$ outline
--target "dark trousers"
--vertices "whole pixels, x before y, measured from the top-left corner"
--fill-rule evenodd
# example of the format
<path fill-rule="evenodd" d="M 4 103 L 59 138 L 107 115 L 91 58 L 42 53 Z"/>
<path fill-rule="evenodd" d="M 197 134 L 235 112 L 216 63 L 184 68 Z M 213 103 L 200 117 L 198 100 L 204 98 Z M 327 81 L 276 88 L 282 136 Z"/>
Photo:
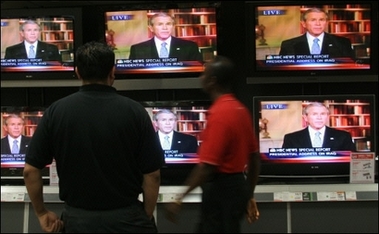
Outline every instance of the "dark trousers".
<path fill-rule="evenodd" d="M 247 183 L 242 173 L 237 174 L 219 174 L 213 179 L 202 186 L 202 191 L 201 217 L 197 232 L 202 233 L 241 233 L 241 221 L 245 216 L 247 207 L 247 203 L 249 199 L 249 191 Z"/>
<path fill-rule="evenodd" d="M 144 211 L 143 204 L 139 202 L 130 206 L 118 209 L 110 210 L 85 210 L 72 207 L 65 205 L 65 208 L 62 214 L 62 218 L 65 227 L 63 232 L 68 233 L 157 233 L 157 228 L 154 219 L 150 220 Z"/>

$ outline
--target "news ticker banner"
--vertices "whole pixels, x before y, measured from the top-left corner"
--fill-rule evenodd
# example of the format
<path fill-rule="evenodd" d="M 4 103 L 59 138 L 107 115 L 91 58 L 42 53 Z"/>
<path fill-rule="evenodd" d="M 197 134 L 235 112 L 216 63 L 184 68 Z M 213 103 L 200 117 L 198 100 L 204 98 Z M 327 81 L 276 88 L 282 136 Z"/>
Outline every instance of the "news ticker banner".
<path fill-rule="evenodd" d="M 44 66 L 61 66 L 62 64 L 58 61 L 47 61 L 40 58 L 36 58 L 32 59 L 1 59 L 1 66 L 2 68 L 11 67 L 24 67 L 37 66 L 35 67 Z"/>
<path fill-rule="evenodd" d="M 25 154 L 1 154 L 1 162 L 2 166 L 7 163 L 22 163 L 22 165 L 25 161 Z"/>
<path fill-rule="evenodd" d="M 315 148 L 269 148 L 269 152 L 267 153 L 266 153 L 268 157 L 273 158 L 282 158 L 299 157 L 320 156 L 350 156 L 350 151 L 334 151 L 330 149 L 332 148 L 322 147 L 319 147 Z"/>
<path fill-rule="evenodd" d="M 266 55 L 265 64 L 269 66 L 270 65 L 297 65 L 318 64 L 328 64 L 349 63 L 354 63 L 354 61 L 350 58 L 331 58 L 329 55 L 325 54 L 319 54 L 317 55 Z"/>
<path fill-rule="evenodd" d="M 351 151 L 334 151 L 330 148 L 321 147 L 317 148 L 269 148 L 267 152 L 262 152 L 262 160 L 276 160 L 284 162 L 296 161 L 300 162 L 301 161 L 328 162 L 345 162 L 350 163 Z"/>

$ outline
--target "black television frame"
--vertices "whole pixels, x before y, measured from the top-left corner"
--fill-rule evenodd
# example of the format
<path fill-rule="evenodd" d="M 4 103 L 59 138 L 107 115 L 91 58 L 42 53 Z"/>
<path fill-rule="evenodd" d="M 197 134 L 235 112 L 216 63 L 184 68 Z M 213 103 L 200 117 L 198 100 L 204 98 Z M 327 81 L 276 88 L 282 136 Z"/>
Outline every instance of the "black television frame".
<path fill-rule="evenodd" d="M 273 136 L 270 133 L 270 120 L 269 118 L 266 127 L 261 119 L 266 117 L 261 114 L 262 107 L 261 105 L 262 101 L 280 104 L 286 103 L 289 101 L 300 101 L 351 100 L 367 100 L 369 104 L 370 133 L 368 133 L 370 142 L 370 151 L 378 155 L 377 130 L 378 126 L 377 121 L 377 97 L 373 94 L 325 94 L 321 95 L 300 95 L 278 96 L 257 96 L 253 97 L 253 113 L 255 130 L 259 140 L 259 145 L 262 156 L 262 161 L 260 178 L 263 180 L 270 180 L 278 182 L 290 183 L 313 182 L 317 183 L 319 181 L 328 183 L 334 181 L 342 182 L 346 183 L 349 182 L 350 162 L 344 161 L 339 159 L 322 162 L 324 160 L 318 157 L 319 162 L 305 161 L 302 163 L 287 162 L 270 158 L 266 155 L 271 151 L 262 150 L 265 148 L 261 145 L 263 140 L 270 141 L 280 141 L 282 136 Z M 346 160 L 348 156 L 345 152 L 341 152 L 341 156 Z M 266 131 L 269 138 L 264 137 Z M 354 102 L 347 104 L 353 106 Z M 276 148 L 282 148 L 278 146 Z M 336 104 L 339 105 L 338 101 Z"/>
<path fill-rule="evenodd" d="M 73 19 L 73 50 L 72 54 L 73 58 L 73 64 L 69 64 L 74 68 L 75 64 L 75 52 L 78 46 L 82 45 L 83 41 L 82 28 L 82 8 L 68 7 L 66 8 L 50 8 L 46 9 L 42 8 L 34 9 L 1 9 L 1 18 L 4 19 L 16 18 L 23 19 L 50 18 L 57 17 L 65 17 Z M 38 80 L 67 80 L 72 81 L 77 79 L 74 69 L 66 70 L 59 70 L 57 71 L 45 69 L 44 70 L 28 71 L 1 71 L 1 80 L 7 81 L 11 81 Z"/>
<path fill-rule="evenodd" d="M 268 1 L 262 2 L 250 1 L 246 1 L 246 49 L 247 47 L 246 60 L 248 61 L 246 83 L 251 84 L 280 83 L 322 83 L 339 82 L 343 83 L 348 82 L 378 82 L 378 68 L 377 64 L 379 63 L 378 52 L 378 46 L 375 42 L 375 38 L 378 38 L 378 2 L 369 0 L 363 1 L 352 0 L 354 1 L 341 2 L 332 0 L 334 1 L 312 1 L 305 3 L 294 1 Z M 255 31 L 261 32 L 259 30 L 257 19 L 258 16 L 256 11 L 257 7 L 273 7 L 274 10 L 276 6 L 293 6 L 312 5 L 316 6 L 323 5 L 334 5 L 358 4 L 367 4 L 371 6 L 371 27 L 370 57 L 369 59 L 370 69 L 346 69 L 330 70 L 324 68 L 320 69 L 304 70 L 295 68 L 290 70 L 262 70 L 257 68 L 257 52 L 256 45 L 261 38 Z M 262 32 L 267 34 L 268 27 Z"/>

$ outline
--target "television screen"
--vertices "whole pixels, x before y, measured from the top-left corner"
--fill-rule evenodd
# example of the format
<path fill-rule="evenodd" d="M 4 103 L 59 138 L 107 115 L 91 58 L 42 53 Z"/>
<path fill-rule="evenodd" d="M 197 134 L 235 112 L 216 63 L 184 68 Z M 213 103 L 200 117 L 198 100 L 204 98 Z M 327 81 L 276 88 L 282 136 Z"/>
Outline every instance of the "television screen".
<path fill-rule="evenodd" d="M 78 28 L 81 23 L 81 16 L 80 11 L 73 9 L 52 9 L 41 11 L 41 9 L 36 9 L 28 12 L 18 11 L 2 10 L 1 23 L 1 80 L 43 79 L 71 79 L 75 78 L 74 70 L 75 50 L 75 46 L 81 44 L 80 34 Z"/>
<path fill-rule="evenodd" d="M 217 32 L 216 7 L 200 7 L 202 8 L 148 9 L 141 10 L 105 11 L 105 38 L 108 44 L 113 47 L 116 54 L 116 78 L 128 78 L 127 74 L 133 74 L 132 78 L 165 78 L 176 77 L 174 78 L 197 76 L 203 71 L 203 63 L 213 58 L 217 51 Z M 166 43 L 163 49 L 161 42 Z"/>
<path fill-rule="evenodd" d="M 206 114 L 211 102 L 207 101 L 155 101 L 151 102 L 142 102 L 151 117 L 153 125 L 156 131 L 157 136 L 160 140 L 165 157 L 165 165 L 161 171 L 163 184 L 178 185 L 182 184 L 189 172 L 198 161 L 197 151 L 201 144 L 201 132 L 206 128 Z"/>
<path fill-rule="evenodd" d="M 378 47 L 371 38 L 377 38 L 378 33 L 377 14 L 378 4 L 370 1 L 356 2 L 334 2 L 318 1 L 300 5 L 298 2 L 249 4 L 248 16 L 248 47 L 250 47 L 247 60 L 251 62 L 250 76 L 248 81 L 252 82 L 262 80 L 262 82 L 304 82 L 311 81 L 315 82 L 322 81 L 326 82 L 371 81 L 377 81 Z M 318 47 L 316 51 L 312 50 L 313 45 Z M 317 43 L 312 42 L 317 38 Z"/>
<path fill-rule="evenodd" d="M 259 142 L 262 159 L 261 177 L 345 177 L 349 175 L 350 156 L 351 152 L 376 152 L 377 145 L 376 141 L 375 100 L 374 95 L 354 94 L 350 95 L 332 95 L 274 96 L 260 96 L 254 97 L 254 113 L 256 130 L 259 135 Z M 315 137 L 316 132 L 320 132 L 320 140 Z"/>
<path fill-rule="evenodd" d="M 1 107 L 1 123 L 2 127 L 1 132 L 1 178 L 2 184 L 8 184 L 12 185 L 19 184 L 23 184 L 23 171 L 25 158 L 31 138 L 44 112 L 44 108 L 40 107 Z M 49 172 L 48 167 L 42 170 L 44 180 L 49 179 Z"/>

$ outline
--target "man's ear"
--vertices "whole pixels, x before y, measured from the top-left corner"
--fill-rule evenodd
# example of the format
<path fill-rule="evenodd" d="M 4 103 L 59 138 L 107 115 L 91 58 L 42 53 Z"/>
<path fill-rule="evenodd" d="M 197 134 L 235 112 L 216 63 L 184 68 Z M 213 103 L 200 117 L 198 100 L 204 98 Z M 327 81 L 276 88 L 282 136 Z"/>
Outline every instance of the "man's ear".
<path fill-rule="evenodd" d="M 113 85 L 115 78 L 115 66 L 113 66 L 111 70 L 109 75 L 107 76 L 110 78 L 108 78 L 111 85 Z"/>
<path fill-rule="evenodd" d="M 209 83 L 213 85 L 217 84 L 217 77 L 215 76 L 211 76 L 209 79 Z"/>
<path fill-rule="evenodd" d="M 207 81 L 205 83 L 205 87 L 206 89 L 210 89 L 216 87 L 217 83 L 217 77 L 215 76 L 210 76 L 212 77 L 208 77 Z"/>
<path fill-rule="evenodd" d="M 154 128 L 158 129 L 156 128 L 158 128 L 158 124 L 156 120 L 152 121 Z"/>
<path fill-rule="evenodd" d="M 76 74 L 78 79 L 81 80 L 82 80 L 81 76 L 80 76 L 78 71 L 76 66 L 75 69 L 75 74 Z"/>

